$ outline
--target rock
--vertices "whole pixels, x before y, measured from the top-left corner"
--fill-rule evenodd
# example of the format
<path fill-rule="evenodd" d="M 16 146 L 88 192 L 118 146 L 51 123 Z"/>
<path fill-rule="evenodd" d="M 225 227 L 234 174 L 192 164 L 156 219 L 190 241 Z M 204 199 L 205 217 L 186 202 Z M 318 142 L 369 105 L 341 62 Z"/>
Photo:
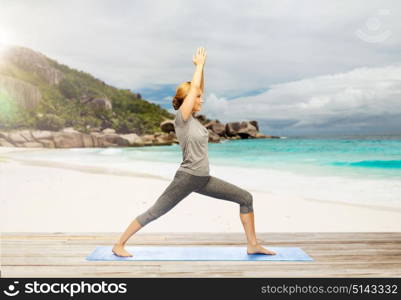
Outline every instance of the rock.
<path fill-rule="evenodd" d="M 43 140 L 39 140 L 39 143 L 41 143 L 43 147 L 48 148 L 55 148 L 55 144 L 54 141 L 45 139 L 41 139 Z"/>
<path fill-rule="evenodd" d="M 94 145 L 92 137 L 90 134 L 81 133 L 81 135 L 83 147 L 93 147 Z"/>
<path fill-rule="evenodd" d="M 237 132 L 237 136 L 238 134 L 241 138 L 246 139 L 250 137 L 252 138 L 256 138 L 257 131 L 256 127 L 251 124 L 250 122 L 244 121 L 240 123 L 240 128 Z"/>
<path fill-rule="evenodd" d="M 5 139 L 0 137 L 0 146 L 7 147 L 14 147 L 14 145 L 9 142 Z"/>
<path fill-rule="evenodd" d="M 107 129 L 103 129 L 102 132 L 106 134 L 114 134 L 115 132 L 115 130 L 111 128 L 105 128 Z"/>
<path fill-rule="evenodd" d="M 226 126 L 218 121 L 217 120 L 213 120 L 205 125 L 206 128 L 212 130 L 212 131 L 220 136 L 225 136 L 226 134 Z"/>
<path fill-rule="evenodd" d="M 99 141 L 98 137 L 92 134 L 92 133 L 90 134 L 92 141 L 93 147 L 99 147 L 101 146 L 101 142 Z"/>
<path fill-rule="evenodd" d="M 230 123 L 226 123 L 225 127 L 226 135 L 230 137 L 237 135 L 238 130 L 241 128 L 240 123 L 241 122 L 228 122 Z"/>
<path fill-rule="evenodd" d="M 209 142 L 215 143 L 219 143 L 220 141 L 220 136 L 216 133 L 210 129 L 208 129 L 209 135 Z"/>
<path fill-rule="evenodd" d="M 142 136 L 141 137 L 143 145 L 144 146 L 149 146 L 153 145 L 153 141 L 155 140 L 155 136 L 152 134 L 146 134 Z"/>
<path fill-rule="evenodd" d="M 148 141 L 152 142 L 155 138 L 154 134 L 146 134 L 142 136 L 142 137 L 145 142 L 150 142 Z"/>
<path fill-rule="evenodd" d="M 45 130 L 32 130 L 31 133 L 33 137 L 36 141 L 44 139 L 52 139 L 53 136 L 51 131 Z"/>
<path fill-rule="evenodd" d="M 156 139 L 153 144 L 155 146 L 171 145 L 172 143 L 173 142 L 167 141 Z"/>
<path fill-rule="evenodd" d="M 130 146 L 143 146 L 143 142 L 142 139 L 136 134 L 133 133 L 129 134 L 120 134 L 120 135 L 122 138 L 127 140 Z"/>
<path fill-rule="evenodd" d="M 169 133 L 164 133 L 160 135 L 157 136 L 154 143 L 156 145 L 171 145 L 174 141 L 175 137 L 175 133 L 171 132 Z"/>
<path fill-rule="evenodd" d="M 244 121 L 242 122 L 231 122 L 226 124 L 226 135 L 230 137 L 239 136 L 244 139 L 247 138 L 251 137 L 252 138 L 256 138 L 257 131 L 256 127 L 249 122 L 248 121 Z"/>
<path fill-rule="evenodd" d="M 35 142 L 35 140 L 32 135 L 30 131 L 31 130 L 20 130 L 19 132 L 21 136 L 22 136 L 29 142 Z"/>
<path fill-rule="evenodd" d="M 108 143 L 109 143 L 121 146 L 129 146 L 129 141 L 126 139 L 122 137 L 117 134 L 107 134 L 103 136 L 102 137 L 103 141 L 105 141 Z"/>
<path fill-rule="evenodd" d="M 92 138 L 93 143 L 95 147 L 103 147 L 103 140 L 102 138 L 103 134 L 101 133 L 95 132 L 91 132 L 90 135 Z"/>
<path fill-rule="evenodd" d="M 101 109 L 112 110 L 112 104 L 110 100 L 106 97 L 99 97 L 97 98 L 92 98 L 88 101 L 85 103 L 89 106 L 94 109 Z"/>
<path fill-rule="evenodd" d="M 0 138 L 6 139 L 7 141 L 8 137 L 8 133 L 4 131 L 0 131 Z"/>
<path fill-rule="evenodd" d="M 11 131 L 13 132 L 9 132 L 8 137 L 8 141 L 14 144 L 19 143 L 23 144 L 24 143 L 29 141 L 23 137 L 24 136 L 19 133 L 21 132 L 15 131 Z"/>
<path fill-rule="evenodd" d="M 162 131 L 166 133 L 175 132 L 175 130 L 174 121 L 170 120 L 165 120 L 167 121 L 163 121 L 160 125 L 160 128 Z"/>
<path fill-rule="evenodd" d="M 201 114 L 200 115 L 196 115 L 196 118 L 203 124 L 205 121 L 206 123 L 206 119 L 205 115 Z"/>
<path fill-rule="evenodd" d="M 255 127 L 258 132 L 259 130 L 258 122 L 254 120 L 248 122 Z"/>
<path fill-rule="evenodd" d="M 80 133 L 68 132 L 55 132 L 53 135 L 53 139 L 56 147 L 59 148 L 70 148 L 83 147 L 82 139 Z"/>
<path fill-rule="evenodd" d="M 49 59 L 44 55 L 39 52 L 34 51 L 28 48 L 19 46 L 8 46 L 3 54 L 3 59 L 9 64 L 17 66 L 21 68 L 26 72 L 35 74 L 43 79 L 48 83 L 54 85 L 58 85 L 64 77 L 62 72 L 52 66 L 54 60 Z"/>

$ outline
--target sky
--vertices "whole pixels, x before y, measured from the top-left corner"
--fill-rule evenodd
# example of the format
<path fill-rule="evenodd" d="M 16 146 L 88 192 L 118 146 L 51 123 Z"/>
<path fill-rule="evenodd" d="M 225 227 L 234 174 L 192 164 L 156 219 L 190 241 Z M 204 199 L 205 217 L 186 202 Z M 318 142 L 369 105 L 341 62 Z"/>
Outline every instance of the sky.
<path fill-rule="evenodd" d="M 176 87 L 182 82 L 192 79 L 194 68 L 192 57 L 198 47 L 205 47 L 208 56 L 204 67 L 205 85 L 204 104 L 200 113 L 223 122 L 258 120 L 261 132 L 272 135 L 335 134 L 351 133 L 360 134 L 401 134 L 401 1 L 368 1 L 364 0 L 322 1 L 288 0 L 264 1 L 187 1 L 163 1 L 95 0 L 43 1 L 0 0 L 0 42 L 28 47 L 73 68 L 87 72 L 111 85 L 141 93 L 142 97 L 174 113 L 171 103 Z"/>

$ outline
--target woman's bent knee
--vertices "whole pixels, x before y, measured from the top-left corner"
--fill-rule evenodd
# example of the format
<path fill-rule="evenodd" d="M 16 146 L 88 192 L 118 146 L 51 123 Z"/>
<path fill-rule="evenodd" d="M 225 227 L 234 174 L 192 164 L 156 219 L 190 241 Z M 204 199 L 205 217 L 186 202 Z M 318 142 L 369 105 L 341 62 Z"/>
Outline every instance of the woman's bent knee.
<path fill-rule="evenodd" d="M 146 217 L 142 215 L 140 215 L 136 217 L 137 222 L 142 226 L 140 227 L 144 227 L 148 222 Z"/>
<path fill-rule="evenodd" d="M 251 193 L 250 192 L 246 192 L 242 202 L 240 206 L 240 212 L 242 213 L 246 213 L 253 212 L 253 197 Z"/>
<path fill-rule="evenodd" d="M 150 212 L 146 212 L 140 215 L 136 218 L 138 222 L 142 227 L 153 221 L 159 217 L 161 215 L 157 215 Z"/>

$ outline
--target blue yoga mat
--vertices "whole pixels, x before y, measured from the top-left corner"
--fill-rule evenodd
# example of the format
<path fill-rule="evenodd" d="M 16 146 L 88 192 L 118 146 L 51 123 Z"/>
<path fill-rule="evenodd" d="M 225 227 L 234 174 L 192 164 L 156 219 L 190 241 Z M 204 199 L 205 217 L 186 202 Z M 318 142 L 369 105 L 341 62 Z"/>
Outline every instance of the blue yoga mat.
<path fill-rule="evenodd" d="M 86 259 L 90 261 L 161 261 L 168 261 L 172 260 L 177 261 L 260 261 L 313 261 L 313 259 L 304 252 L 301 248 L 295 247 L 270 247 L 263 245 L 266 248 L 275 251 L 276 255 L 255 254 L 247 255 L 245 246 L 127 246 L 124 248 L 134 256 L 130 257 L 122 257 L 115 255 L 112 251 L 112 246 L 97 246 L 95 249 Z"/>

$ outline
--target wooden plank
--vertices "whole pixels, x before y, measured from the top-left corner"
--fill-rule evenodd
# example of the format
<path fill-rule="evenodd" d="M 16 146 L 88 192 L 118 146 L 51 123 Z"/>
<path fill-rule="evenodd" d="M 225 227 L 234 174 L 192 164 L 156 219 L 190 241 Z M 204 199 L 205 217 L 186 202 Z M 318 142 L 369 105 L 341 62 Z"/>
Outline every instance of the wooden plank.
<path fill-rule="evenodd" d="M 258 234 L 259 241 L 268 246 L 291 247 L 300 247 L 316 261 L 308 262 L 270 261 L 107 261 L 86 261 L 85 257 L 91 253 L 98 245 L 112 245 L 121 233 L 16 233 L 1 233 L 1 277 L 8 277 L 200 277 L 345 277 L 349 276 L 368 277 L 401 277 L 401 233 L 397 232 L 313 233 L 264 233 Z M 244 233 L 137 233 L 130 240 L 127 246 L 146 245 L 207 245 L 246 246 Z"/>

